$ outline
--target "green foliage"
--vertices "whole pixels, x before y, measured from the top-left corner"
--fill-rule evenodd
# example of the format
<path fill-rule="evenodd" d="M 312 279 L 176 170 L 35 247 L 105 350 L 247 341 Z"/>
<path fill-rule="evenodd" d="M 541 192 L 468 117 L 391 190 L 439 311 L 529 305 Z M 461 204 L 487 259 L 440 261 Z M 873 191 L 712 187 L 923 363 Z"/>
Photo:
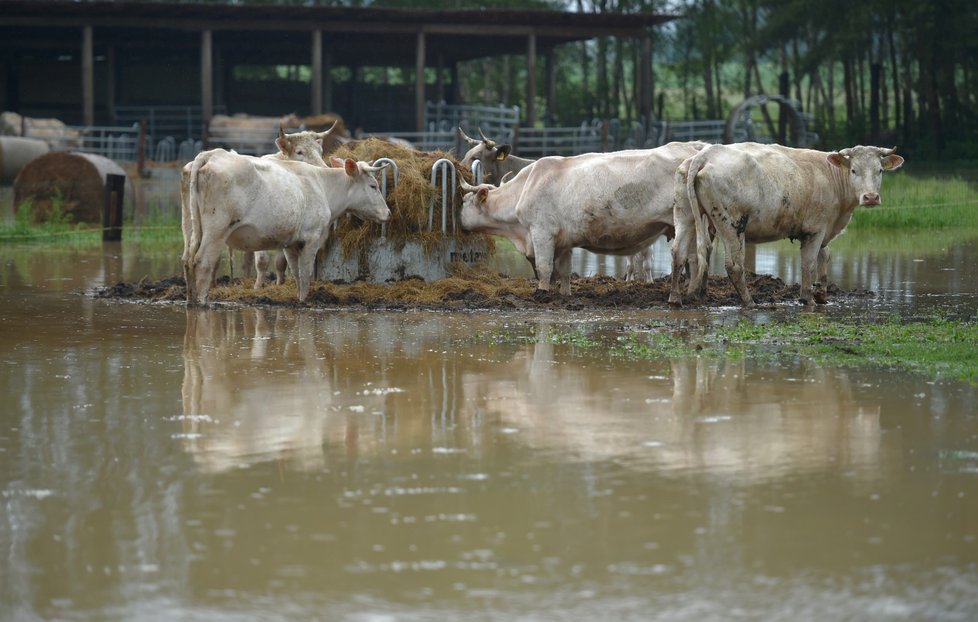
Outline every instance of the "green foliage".
<path fill-rule="evenodd" d="M 57 194 L 52 198 L 51 211 L 46 220 L 40 223 L 33 223 L 34 206 L 32 201 L 28 200 L 23 202 L 17 206 L 14 221 L 10 223 L 0 223 L 0 242 L 61 242 L 86 243 L 98 239 L 99 230 L 84 227 L 80 224 L 72 224 L 64 209 L 64 198 Z"/>
<path fill-rule="evenodd" d="M 896 173 L 891 175 L 886 175 L 882 189 L 883 205 L 877 208 L 856 210 L 850 226 L 855 230 L 867 229 L 875 231 L 891 229 L 913 230 L 946 228 L 963 229 L 978 229 L 978 195 L 973 186 L 959 177 L 919 177 Z"/>

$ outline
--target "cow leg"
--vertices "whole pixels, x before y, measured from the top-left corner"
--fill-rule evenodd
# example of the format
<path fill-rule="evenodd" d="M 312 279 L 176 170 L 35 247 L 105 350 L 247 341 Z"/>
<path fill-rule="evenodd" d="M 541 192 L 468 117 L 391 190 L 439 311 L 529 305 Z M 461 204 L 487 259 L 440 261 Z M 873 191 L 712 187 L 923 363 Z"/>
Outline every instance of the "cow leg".
<path fill-rule="evenodd" d="M 725 251 L 725 268 L 730 280 L 740 297 L 745 308 L 753 308 L 755 304 L 747 287 L 745 276 L 745 241 L 743 235 L 738 233 L 729 223 L 725 223 L 717 229 L 718 236 L 723 240 Z"/>
<path fill-rule="evenodd" d="M 212 237 L 204 233 L 200 245 L 192 262 L 192 271 L 195 283 L 194 291 L 198 305 L 206 305 L 208 301 L 208 294 L 225 246 L 225 240 Z"/>
<path fill-rule="evenodd" d="M 571 252 L 569 249 L 555 257 L 554 268 L 554 272 L 559 279 L 559 290 L 562 296 L 569 296 L 571 292 L 570 284 L 571 270 Z"/>
<path fill-rule="evenodd" d="M 800 295 L 801 302 L 807 305 L 812 304 L 813 294 L 813 281 L 818 269 L 818 258 L 821 244 L 824 234 L 821 233 L 804 237 L 801 242 L 801 271 L 802 279 Z"/>
<path fill-rule="evenodd" d="M 671 287 L 668 301 L 670 305 L 681 306 L 682 302 L 681 287 L 682 273 L 687 262 L 689 260 L 690 282 L 690 288 L 692 288 L 692 281 L 696 273 L 695 266 L 695 251 L 691 254 L 695 233 L 692 223 L 676 214 L 675 221 L 676 234 L 672 242 L 671 250 L 672 262 Z M 688 293 L 692 296 L 692 290 Z"/>
<path fill-rule="evenodd" d="M 554 264 L 554 240 L 550 236 L 541 234 L 531 231 L 535 260 L 535 264 L 538 280 L 538 292 L 548 293 L 550 288 L 551 280 Z"/>
<path fill-rule="evenodd" d="M 285 282 L 286 274 L 286 270 L 288 266 L 286 255 L 281 251 L 279 251 L 276 256 L 275 263 L 276 279 L 276 283 L 280 285 Z"/>
<path fill-rule="evenodd" d="M 819 251 L 817 259 L 817 282 L 813 292 L 813 297 L 816 304 L 827 304 L 827 294 L 829 284 L 827 275 L 829 256 L 829 251 L 827 246 L 823 246 Z"/>
<path fill-rule="evenodd" d="M 298 273 L 299 253 L 296 249 L 289 247 L 282 249 L 286 259 L 289 268 L 292 272 L 293 276 L 298 280 Z"/>
<path fill-rule="evenodd" d="M 255 270 L 257 274 L 253 289 L 261 289 L 265 283 L 265 277 L 269 263 L 268 253 L 264 251 L 261 251 L 253 253 Z"/>
<path fill-rule="evenodd" d="M 257 256 L 255 252 L 251 251 L 244 251 L 243 256 L 242 275 L 242 279 L 248 279 L 251 275 L 252 264 L 257 267 Z"/>
<path fill-rule="evenodd" d="M 827 246 L 823 246 L 819 251 L 817 261 L 817 278 L 819 282 L 826 286 L 828 285 L 828 275 L 827 273 L 830 256 L 830 252 Z"/>
<path fill-rule="evenodd" d="M 308 294 L 309 289 L 316 256 L 318 249 L 316 245 L 311 243 L 306 243 L 299 254 L 298 259 L 298 271 L 295 272 L 298 284 L 298 298 L 299 302 L 304 302 Z"/>

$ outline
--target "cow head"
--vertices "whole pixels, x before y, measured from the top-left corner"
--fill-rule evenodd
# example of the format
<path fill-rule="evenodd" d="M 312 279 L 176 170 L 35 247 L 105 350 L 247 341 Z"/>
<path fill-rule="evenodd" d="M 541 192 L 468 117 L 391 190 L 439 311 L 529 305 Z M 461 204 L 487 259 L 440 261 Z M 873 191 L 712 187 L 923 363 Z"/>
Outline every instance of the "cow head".
<path fill-rule="evenodd" d="M 363 218 L 377 222 L 387 222 L 391 214 L 377 180 L 373 174 L 384 170 L 387 165 L 373 166 L 365 162 L 333 157 L 330 161 L 334 168 L 343 168 L 351 183 L 349 198 L 349 209 Z"/>
<path fill-rule="evenodd" d="M 481 162 L 484 174 L 493 179 L 498 179 L 499 164 L 508 158 L 513 148 L 508 144 L 498 144 L 489 138 L 480 130 L 481 140 L 472 138 L 466 135 L 460 126 L 458 130 L 461 136 L 472 146 L 461 161 L 461 165 L 471 169 L 473 163 L 477 160 Z"/>
<path fill-rule="evenodd" d="M 827 158 L 829 162 L 843 170 L 848 176 L 848 182 L 857 200 L 858 205 L 873 207 L 881 204 L 880 189 L 883 172 L 895 170 L 901 167 L 904 161 L 902 157 L 895 154 L 895 148 L 889 149 L 861 145 L 828 154 Z"/>
<path fill-rule="evenodd" d="M 467 183 L 459 174 L 459 184 L 464 192 L 462 207 L 460 215 L 460 220 L 463 230 L 469 231 L 476 230 L 480 227 L 485 225 L 490 218 L 488 215 L 487 204 L 489 193 L 493 186 L 489 184 L 481 184 L 475 187 Z"/>
<path fill-rule="evenodd" d="M 279 135 L 275 142 L 281 154 L 287 159 L 301 161 L 318 166 L 328 166 L 323 157 L 323 141 L 335 127 L 335 122 L 332 128 L 323 132 L 300 131 L 290 134 L 286 134 L 281 124 Z"/>

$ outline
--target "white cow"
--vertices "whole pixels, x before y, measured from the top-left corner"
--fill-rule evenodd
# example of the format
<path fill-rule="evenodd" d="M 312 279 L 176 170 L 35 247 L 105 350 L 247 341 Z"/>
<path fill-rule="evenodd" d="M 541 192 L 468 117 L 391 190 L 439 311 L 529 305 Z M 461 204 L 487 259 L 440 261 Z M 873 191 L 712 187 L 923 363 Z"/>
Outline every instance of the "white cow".
<path fill-rule="evenodd" d="M 703 259 L 708 245 L 707 226 L 712 225 L 725 245 L 725 269 L 747 308 L 754 305 L 744 275 L 744 243 L 760 243 L 787 238 L 801 240 L 801 282 L 800 300 L 809 305 L 813 299 L 813 280 L 823 284 L 827 280 L 828 244 L 845 230 L 857 206 L 875 207 L 881 204 L 879 191 L 883 172 L 898 169 L 905 160 L 893 150 L 870 146 L 857 146 L 837 152 L 828 152 L 754 143 L 710 146 L 682 164 L 677 172 L 676 235 L 673 245 L 673 275 L 670 303 L 678 305 L 681 301 L 678 267 L 687 255 L 692 239 L 696 239 L 698 266 L 691 274 L 688 292 L 691 296 L 702 289 L 707 266 Z"/>
<path fill-rule="evenodd" d="M 341 168 L 318 167 L 302 162 L 252 157 L 222 150 L 214 150 L 198 156 L 192 164 L 188 196 L 188 205 L 193 225 L 185 269 L 189 305 L 206 303 L 215 268 L 225 245 L 235 249 L 250 251 L 284 249 L 290 266 L 297 279 L 299 302 L 304 301 L 308 293 L 315 256 L 326 240 L 330 223 L 348 209 L 365 218 L 385 223 L 391 215 L 373 173 L 383 168 L 347 159 Z"/>
<path fill-rule="evenodd" d="M 475 161 L 479 161 L 487 182 L 496 185 L 502 185 L 507 175 L 512 176 L 536 161 L 511 155 L 512 146 L 508 144 L 500 144 L 488 138 L 480 128 L 481 140 L 469 137 L 459 126 L 458 131 L 460 135 L 471 146 L 459 163 L 471 169 Z M 652 281 L 652 262 L 653 258 L 652 247 L 649 246 L 626 258 L 625 281 L 640 279 L 647 281 Z"/>
<path fill-rule="evenodd" d="M 546 156 L 518 172 L 513 180 L 498 188 L 485 184 L 474 186 L 461 184 L 466 193 L 460 218 L 463 229 L 508 237 L 525 256 L 534 260 L 538 278 L 537 297 L 546 297 L 553 272 L 560 278 L 560 294 L 570 295 L 570 258 L 572 249 L 578 247 L 602 254 L 631 255 L 648 247 L 650 242 L 673 227 L 674 173 L 680 163 L 707 145 L 700 142 L 674 142 L 654 149 L 585 154 L 571 157 Z"/>
<path fill-rule="evenodd" d="M 335 121 L 333 126 L 322 132 L 301 131 L 290 134 L 286 134 L 283 127 L 279 126 L 279 135 L 275 142 L 278 152 L 264 157 L 286 160 L 294 160 L 306 162 L 313 165 L 328 166 L 323 158 L 323 147 L 324 141 L 336 127 Z M 181 223 L 184 240 L 182 259 L 185 266 L 189 257 L 189 243 L 191 238 L 192 226 L 188 202 L 188 195 L 191 171 L 193 162 L 189 162 L 181 169 Z M 253 262 L 257 263 L 257 258 L 250 257 L 246 254 L 245 265 L 249 266 Z M 210 156 L 204 155 L 224 150 L 216 149 L 199 153 L 198 158 Z"/>

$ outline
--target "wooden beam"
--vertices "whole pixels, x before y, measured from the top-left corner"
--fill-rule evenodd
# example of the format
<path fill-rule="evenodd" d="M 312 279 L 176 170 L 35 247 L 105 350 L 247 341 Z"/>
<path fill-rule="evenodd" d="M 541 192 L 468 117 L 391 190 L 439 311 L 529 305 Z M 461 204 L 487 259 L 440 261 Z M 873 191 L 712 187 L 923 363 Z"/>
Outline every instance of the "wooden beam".
<path fill-rule="evenodd" d="M 323 65 L 323 107 L 325 112 L 330 112 L 333 108 L 333 84 L 331 76 L 333 61 L 331 52 L 324 52 Z"/>
<path fill-rule="evenodd" d="M 525 122 L 528 127 L 534 127 L 536 120 L 535 104 L 536 94 L 536 34 L 530 33 L 527 38 L 527 64 Z"/>
<path fill-rule="evenodd" d="M 545 53 L 546 89 L 546 112 L 545 125 L 554 127 L 556 119 L 555 107 L 556 97 L 556 68 L 555 55 L 552 48 Z"/>
<path fill-rule="evenodd" d="M 423 31 L 418 31 L 416 41 L 416 60 L 415 67 L 416 71 L 415 90 L 415 113 L 416 131 L 420 132 L 424 130 L 425 85 L 425 35 Z"/>
<path fill-rule="evenodd" d="M 311 44 L 311 61 L 310 65 L 311 81 L 311 92 L 310 115 L 319 115 L 323 113 L 323 63 L 322 30 L 313 30 Z"/>
<path fill-rule="evenodd" d="M 203 124 L 208 125 L 213 115 L 213 50 L 212 33 L 209 29 L 202 32 L 201 41 L 201 112 Z"/>
<path fill-rule="evenodd" d="M 641 38 L 641 43 L 640 48 L 638 114 L 640 118 L 644 123 L 648 123 L 651 119 L 652 107 L 652 87 L 651 83 L 652 65 L 652 52 L 651 35 L 647 33 Z"/>
<path fill-rule="evenodd" d="M 87 24 L 82 30 L 81 71 L 83 114 L 83 124 L 89 126 L 94 125 L 94 76 L 93 27 Z"/>

